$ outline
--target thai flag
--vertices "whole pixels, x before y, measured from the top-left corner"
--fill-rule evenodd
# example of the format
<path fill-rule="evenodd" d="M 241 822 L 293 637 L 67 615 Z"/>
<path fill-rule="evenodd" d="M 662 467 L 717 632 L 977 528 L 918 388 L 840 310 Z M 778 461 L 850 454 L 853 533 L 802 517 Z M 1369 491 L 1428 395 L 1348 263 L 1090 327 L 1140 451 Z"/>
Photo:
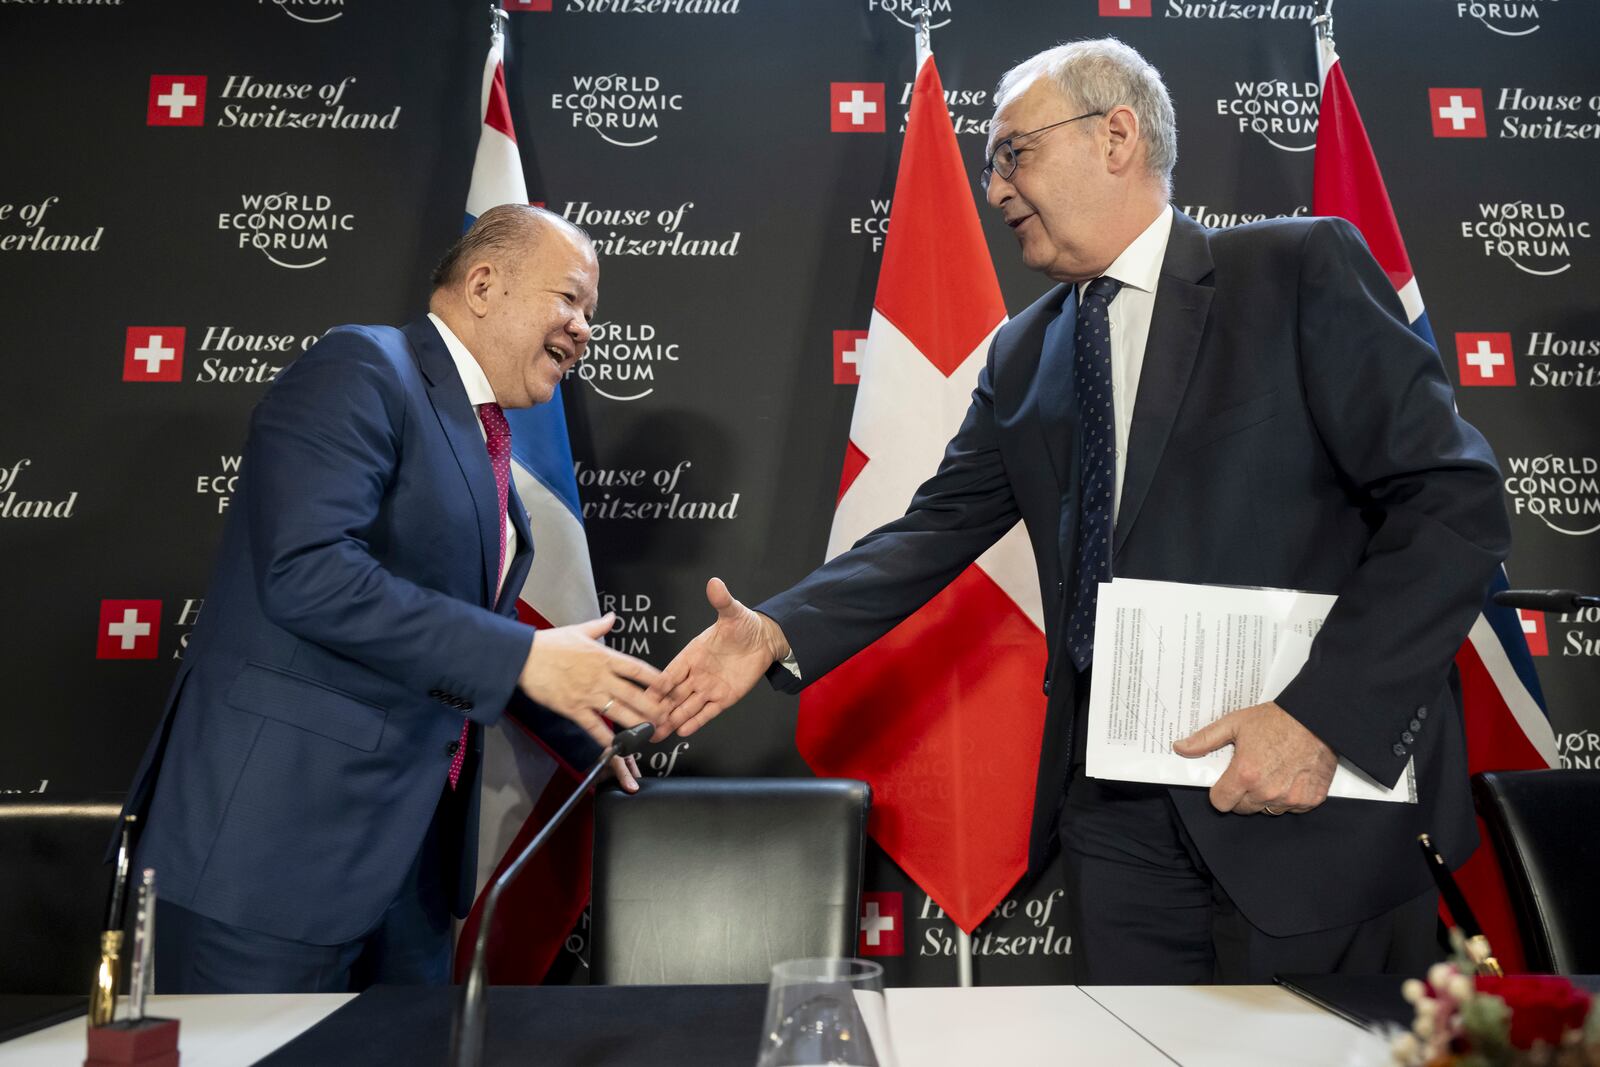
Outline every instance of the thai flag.
<path fill-rule="evenodd" d="M 1470 771 L 1546 768 L 1559 765 L 1556 744 L 1520 618 L 1514 610 L 1496 605 L 1489 599 L 1455 659 L 1462 687 Z M 1320 40 L 1322 88 L 1314 167 L 1313 214 L 1344 217 L 1356 225 L 1396 289 L 1414 332 L 1437 347 L 1379 168 L 1331 39 Z M 1520 968 L 1521 952 L 1509 904 L 1492 851 L 1486 839 L 1456 875 L 1502 962 Z M 1509 587 L 1503 567 L 1495 575 L 1489 594 Z"/>
<path fill-rule="evenodd" d="M 592 620 L 600 615 L 580 507 L 560 388 L 549 403 L 505 412 L 513 434 L 511 475 L 528 514 L 536 554 L 517 603 L 520 618 L 541 628 Z M 497 984 L 534 984 L 541 980 L 580 916 L 588 898 L 589 843 L 587 807 L 576 811 L 503 895 L 489 949 L 489 974 Z M 575 778 L 517 721 L 508 715 L 485 733 L 480 799 L 477 898 L 456 946 L 458 978 L 469 963 L 484 889 L 557 808 Z M 529 203 L 503 75 L 503 36 L 495 33 L 484 67 L 481 100 L 482 126 L 466 204 L 464 229 L 471 226 L 480 213 L 500 204 Z"/>

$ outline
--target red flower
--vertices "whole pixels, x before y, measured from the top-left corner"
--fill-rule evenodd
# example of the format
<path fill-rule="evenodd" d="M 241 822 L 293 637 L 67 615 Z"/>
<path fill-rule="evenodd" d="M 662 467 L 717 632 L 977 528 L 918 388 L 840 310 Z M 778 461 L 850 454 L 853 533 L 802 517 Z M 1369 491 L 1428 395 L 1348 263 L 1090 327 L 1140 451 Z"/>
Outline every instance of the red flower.
<path fill-rule="evenodd" d="M 1576 988 L 1564 978 L 1554 976 L 1521 975 L 1501 978 L 1481 976 L 1475 980 L 1478 993 L 1497 996 L 1504 1000 L 1511 1012 L 1509 1039 L 1512 1045 L 1520 1049 L 1530 1049 L 1537 1040 L 1556 1046 L 1566 1030 L 1582 1028 L 1590 1008 L 1591 994 Z"/>

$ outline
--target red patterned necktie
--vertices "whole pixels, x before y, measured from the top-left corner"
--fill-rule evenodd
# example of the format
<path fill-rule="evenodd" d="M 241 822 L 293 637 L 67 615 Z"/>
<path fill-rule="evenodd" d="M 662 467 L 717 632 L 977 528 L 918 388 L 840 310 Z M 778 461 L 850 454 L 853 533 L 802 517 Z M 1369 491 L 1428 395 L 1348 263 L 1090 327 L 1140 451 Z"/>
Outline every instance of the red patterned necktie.
<path fill-rule="evenodd" d="M 491 402 L 478 405 L 477 411 L 485 433 L 486 446 L 496 482 L 499 520 L 499 552 L 494 575 L 495 603 L 498 601 L 500 581 L 506 555 L 506 528 L 505 519 L 508 503 L 511 438 L 510 427 L 498 403 Z M 449 770 L 449 783 L 452 790 L 457 787 L 468 745 L 471 720 L 464 717 L 462 731 Z"/>

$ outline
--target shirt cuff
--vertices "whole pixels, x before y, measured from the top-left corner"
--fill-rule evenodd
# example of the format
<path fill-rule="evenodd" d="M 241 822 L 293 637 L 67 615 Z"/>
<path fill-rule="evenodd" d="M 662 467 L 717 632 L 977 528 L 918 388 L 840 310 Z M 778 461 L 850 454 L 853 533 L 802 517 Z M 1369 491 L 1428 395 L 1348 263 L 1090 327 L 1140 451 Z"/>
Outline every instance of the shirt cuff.
<path fill-rule="evenodd" d="M 796 658 L 792 649 L 778 664 L 788 671 L 798 680 L 804 680 Z"/>

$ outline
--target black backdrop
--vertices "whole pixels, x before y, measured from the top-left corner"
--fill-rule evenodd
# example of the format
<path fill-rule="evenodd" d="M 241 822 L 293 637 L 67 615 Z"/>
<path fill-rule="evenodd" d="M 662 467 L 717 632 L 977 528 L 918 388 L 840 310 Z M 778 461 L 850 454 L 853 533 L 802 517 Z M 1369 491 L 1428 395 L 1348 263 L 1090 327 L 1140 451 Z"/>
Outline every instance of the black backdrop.
<path fill-rule="evenodd" d="M 0 543 L 5 569 L 7 709 L 0 730 L 0 792 L 74 793 L 125 789 L 199 610 L 249 410 L 273 372 L 336 322 L 405 322 L 423 309 L 427 267 L 458 231 L 479 126 L 478 91 L 490 20 L 482 0 L 0 0 L 0 288 L 6 304 L 4 418 L 0 420 Z M 910 0 L 511 0 L 507 73 L 530 195 L 588 227 L 603 247 L 602 323 L 590 358 L 564 390 L 602 602 L 623 615 L 627 650 L 663 664 L 708 617 L 700 589 L 713 572 L 753 600 L 801 576 L 822 557 L 854 391 L 837 380 L 834 332 L 866 329 L 913 68 Z M 1595 301 L 1600 13 L 1580 0 L 1339 0 L 1339 48 L 1385 174 L 1463 412 L 1488 433 L 1505 465 L 1517 547 L 1508 567 L 1513 585 L 1600 587 L 1600 433 L 1595 424 L 1600 312 Z M 995 80 L 1011 63 L 1057 40 L 1114 33 L 1141 49 L 1166 75 L 1180 121 L 1175 203 L 1210 225 L 1309 211 L 1317 71 L 1307 3 L 1256 0 L 934 0 L 934 45 L 964 154 L 977 172 Z M 651 752 L 654 774 L 797 774 L 793 700 L 762 690 L 704 734 Z M 1587 767 L 1600 755 L 1600 721 L 1586 699 L 1600 680 L 1600 613 L 1534 620 L 1537 659 L 1567 762 Z M 979 982 L 1066 981 L 1070 940 L 1052 878 L 1018 892 L 976 935 Z M 954 978 L 954 928 L 880 855 L 867 888 L 903 897 L 901 954 L 883 957 L 895 982 L 940 983 Z M 1010 234 L 984 215 L 1008 307 L 1019 310 L 1047 285 L 1020 266 Z M 833 132 L 832 87 L 844 83 L 881 102 L 885 132 Z M 717 505 L 714 518 L 626 518 L 630 504 L 672 498 Z M 1460 352 L 1505 355 L 1489 387 Z M 1475 111 L 1458 135 L 1434 110 Z M 580 929 L 563 973 L 582 981 Z M 642 487 L 615 484 L 643 470 Z"/>

